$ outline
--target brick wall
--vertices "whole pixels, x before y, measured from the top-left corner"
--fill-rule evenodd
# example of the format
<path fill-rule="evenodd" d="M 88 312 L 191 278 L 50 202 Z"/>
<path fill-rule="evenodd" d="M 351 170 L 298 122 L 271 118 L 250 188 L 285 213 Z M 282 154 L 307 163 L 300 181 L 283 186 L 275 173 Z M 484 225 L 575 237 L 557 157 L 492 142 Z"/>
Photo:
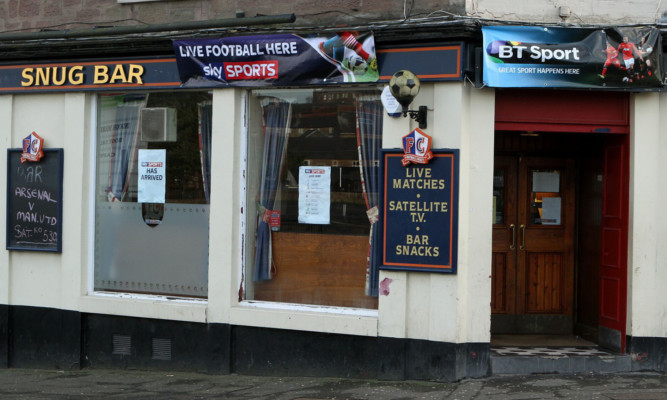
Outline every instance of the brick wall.
<path fill-rule="evenodd" d="M 285 14 L 296 13 L 297 19 L 294 26 L 366 25 L 374 21 L 404 19 L 404 0 L 296 0 L 292 1 L 180 0 L 167 0 L 126 3 L 119 3 L 115 0 L 6 0 L 0 4 L 0 32 L 19 30 L 53 29 L 57 30 L 90 28 L 94 26 L 116 26 L 216 19 L 234 18 L 237 10 L 243 10 L 246 16 Z M 408 0 L 408 5 L 414 3 L 410 14 L 414 16 L 425 15 L 437 10 L 444 10 L 451 13 L 463 14 L 465 9 L 465 0 L 428 1 Z"/>

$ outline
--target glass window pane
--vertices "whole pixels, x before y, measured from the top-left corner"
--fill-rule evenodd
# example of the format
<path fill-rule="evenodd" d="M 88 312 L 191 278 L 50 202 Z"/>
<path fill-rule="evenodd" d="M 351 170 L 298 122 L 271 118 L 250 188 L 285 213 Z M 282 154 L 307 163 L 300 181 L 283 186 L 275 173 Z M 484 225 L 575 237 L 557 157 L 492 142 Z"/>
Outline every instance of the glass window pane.
<path fill-rule="evenodd" d="M 204 92 L 181 92 L 177 93 L 140 93 L 105 95 L 100 96 L 98 115 L 96 182 L 95 249 L 95 272 L 94 289 L 203 297 L 207 297 L 209 204 L 211 96 Z M 138 202 L 138 192 L 155 186 L 164 202 L 142 203 Z M 142 158 L 141 154 L 164 154 L 164 159 L 153 161 Z"/>
<path fill-rule="evenodd" d="M 375 261 L 374 252 L 379 236 L 369 237 L 376 227 L 369 221 L 377 219 L 379 153 L 381 141 L 383 111 L 378 90 L 338 90 L 309 89 L 305 90 L 257 90 L 252 93 L 248 145 L 248 237 L 256 238 L 255 243 L 248 243 L 246 265 L 246 299 L 351 307 L 374 308 L 378 306 L 374 291 L 377 271 L 366 272 Z"/>

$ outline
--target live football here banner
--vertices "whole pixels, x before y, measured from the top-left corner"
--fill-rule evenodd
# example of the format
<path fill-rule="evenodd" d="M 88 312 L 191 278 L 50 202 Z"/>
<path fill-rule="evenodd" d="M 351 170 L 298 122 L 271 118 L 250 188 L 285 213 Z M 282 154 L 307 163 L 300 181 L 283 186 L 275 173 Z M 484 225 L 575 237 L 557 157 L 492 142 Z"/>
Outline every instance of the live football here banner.
<path fill-rule="evenodd" d="M 374 39 L 371 33 L 362 34 L 346 31 L 323 36 L 303 37 L 293 34 L 265 35 L 183 40 L 174 40 L 173 44 L 182 85 L 187 87 L 224 86 L 262 86 L 359 82 L 376 82 L 379 78 Z"/>
<path fill-rule="evenodd" d="M 484 56 L 484 82 L 490 87 L 570 87 L 593 88 L 598 87 L 636 89 L 662 87 L 661 64 L 662 49 L 659 29 L 649 27 L 637 27 L 598 29 L 589 29 L 525 26 L 483 26 Z"/>

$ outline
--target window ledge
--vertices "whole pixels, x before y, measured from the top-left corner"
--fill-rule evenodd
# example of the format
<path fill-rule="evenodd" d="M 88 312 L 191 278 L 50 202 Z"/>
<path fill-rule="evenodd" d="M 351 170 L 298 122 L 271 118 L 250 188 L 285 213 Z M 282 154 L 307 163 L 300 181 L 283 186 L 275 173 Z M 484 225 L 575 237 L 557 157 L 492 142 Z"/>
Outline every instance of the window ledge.
<path fill-rule="evenodd" d="M 209 302 L 205 299 L 199 299 L 169 296 L 163 296 L 127 293 L 97 292 L 92 292 L 81 298 L 81 312 L 124 316 L 185 321 L 206 323 L 206 312 Z"/>
<path fill-rule="evenodd" d="M 230 309 L 230 324 L 239 325 L 270 328 L 299 330 L 317 332 L 377 337 L 378 327 L 378 310 L 315 306 L 294 304 L 252 301 L 245 301 Z"/>

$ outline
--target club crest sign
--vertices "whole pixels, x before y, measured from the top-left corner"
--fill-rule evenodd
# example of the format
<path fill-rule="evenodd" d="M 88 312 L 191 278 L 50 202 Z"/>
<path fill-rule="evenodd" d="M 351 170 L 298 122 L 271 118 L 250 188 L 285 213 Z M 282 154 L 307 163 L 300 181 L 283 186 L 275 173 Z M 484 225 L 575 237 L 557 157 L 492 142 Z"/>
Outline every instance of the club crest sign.
<path fill-rule="evenodd" d="M 433 154 L 431 150 L 432 138 L 418 128 L 417 128 L 410 133 L 402 138 L 402 141 L 404 154 L 401 165 L 406 166 L 411 163 L 420 164 L 427 164 L 433 158 Z"/>
<path fill-rule="evenodd" d="M 43 151 L 44 141 L 41 137 L 34 132 L 33 132 L 25 138 L 23 140 L 22 146 L 21 163 L 28 161 L 38 162 L 44 155 Z"/>

